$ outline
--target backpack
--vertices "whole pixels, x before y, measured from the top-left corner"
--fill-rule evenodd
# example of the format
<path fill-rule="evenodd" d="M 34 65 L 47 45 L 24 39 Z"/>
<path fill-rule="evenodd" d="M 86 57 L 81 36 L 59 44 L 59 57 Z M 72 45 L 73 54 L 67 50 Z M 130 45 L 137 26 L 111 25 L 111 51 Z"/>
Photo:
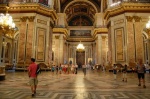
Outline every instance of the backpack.
<path fill-rule="evenodd" d="M 41 69 L 39 65 L 37 65 L 36 75 L 37 75 L 41 73 Z"/>

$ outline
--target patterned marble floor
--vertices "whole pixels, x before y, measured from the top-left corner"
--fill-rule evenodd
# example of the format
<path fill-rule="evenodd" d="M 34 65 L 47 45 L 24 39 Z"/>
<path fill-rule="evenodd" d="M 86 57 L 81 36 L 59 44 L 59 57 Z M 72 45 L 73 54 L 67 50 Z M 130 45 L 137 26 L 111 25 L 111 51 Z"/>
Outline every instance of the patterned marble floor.
<path fill-rule="evenodd" d="M 117 80 L 114 80 L 113 75 L 111 72 L 100 72 L 88 70 L 87 73 L 86 77 L 84 77 L 82 71 L 80 70 L 77 75 L 75 74 L 61 74 L 55 75 L 57 74 L 51 75 L 53 74 L 49 71 L 42 72 L 38 77 L 39 81 L 38 87 L 37 89 L 37 93 L 35 97 L 32 98 L 37 99 L 150 99 L 150 74 L 146 73 L 146 84 L 147 88 L 145 89 L 141 86 L 140 88 L 138 85 L 137 73 L 128 73 L 128 82 L 122 82 L 122 75 L 120 72 L 117 76 Z M 19 72 L 7 71 L 6 74 L 6 80 L 4 81 L 0 81 L 0 99 L 32 99 L 31 94 L 30 87 L 28 82 L 29 78 L 28 77 L 27 72 Z"/>

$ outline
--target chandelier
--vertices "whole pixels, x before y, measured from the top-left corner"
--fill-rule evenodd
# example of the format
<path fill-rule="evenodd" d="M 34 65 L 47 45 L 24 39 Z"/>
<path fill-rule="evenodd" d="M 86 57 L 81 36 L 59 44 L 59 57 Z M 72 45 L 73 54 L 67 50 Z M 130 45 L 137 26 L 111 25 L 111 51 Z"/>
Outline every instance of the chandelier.
<path fill-rule="evenodd" d="M 6 15 L 5 16 L 2 12 L 0 15 L 0 33 L 1 33 L 8 37 L 13 38 L 14 33 L 17 31 L 17 27 L 16 29 L 15 24 L 13 21 L 12 16 L 10 16 L 6 11 Z M 5 7 L 7 8 L 7 12 L 9 7 Z"/>
<path fill-rule="evenodd" d="M 83 51 L 85 48 L 81 42 L 80 42 L 77 47 L 78 52 L 79 51 Z"/>
<path fill-rule="evenodd" d="M 150 19 L 146 25 L 146 28 L 149 29 L 150 29 Z"/>

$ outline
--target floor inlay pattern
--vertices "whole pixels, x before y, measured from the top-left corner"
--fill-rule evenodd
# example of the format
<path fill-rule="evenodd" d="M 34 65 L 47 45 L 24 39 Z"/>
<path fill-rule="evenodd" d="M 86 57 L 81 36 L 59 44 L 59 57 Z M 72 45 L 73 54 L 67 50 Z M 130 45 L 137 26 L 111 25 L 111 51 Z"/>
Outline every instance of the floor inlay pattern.
<path fill-rule="evenodd" d="M 117 80 L 113 80 L 113 74 L 109 72 L 100 72 L 88 70 L 86 77 L 84 77 L 82 71 L 80 70 L 77 75 L 73 74 L 63 74 L 55 75 L 57 74 L 52 75 L 50 71 L 44 72 L 43 73 L 39 75 L 38 80 L 39 78 L 39 85 L 38 83 L 37 93 L 35 97 L 32 98 L 37 99 L 150 99 L 150 74 L 146 74 L 146 84 L 147 88 L 145 90 L 141 85 L 139 88 L 138 83 L 137 74 L 135 73 L 128 73 L 128 82 L 122 82 L 122 75 L 120 72 L 117 76 Z M 27 75 L 27 72 L 7 72 L 6 75 L 6 80 L 2 81 L 0 81 L 0 99 L 31 99 L 31 92 L 30 87 L 28 81 L 29 79 Z"/>

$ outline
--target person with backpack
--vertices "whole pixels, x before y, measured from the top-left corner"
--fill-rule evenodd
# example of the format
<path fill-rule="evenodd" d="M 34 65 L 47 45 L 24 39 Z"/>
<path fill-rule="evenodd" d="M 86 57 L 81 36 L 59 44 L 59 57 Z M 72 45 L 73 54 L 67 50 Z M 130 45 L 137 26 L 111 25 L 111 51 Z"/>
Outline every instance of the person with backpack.
<path fill-rule="evenodd" d="M 28 69 L 29 83 L 31 87 L 32 95 L 32 97 L 35 96 L 36 92 L 37 84 L 38 84 L 37 73 L 36 75 L 37 69 L 37 64 L 35 63 L 35 59 L 33 58 L 31 58 L 31 63 L 28 68 Z"/>

